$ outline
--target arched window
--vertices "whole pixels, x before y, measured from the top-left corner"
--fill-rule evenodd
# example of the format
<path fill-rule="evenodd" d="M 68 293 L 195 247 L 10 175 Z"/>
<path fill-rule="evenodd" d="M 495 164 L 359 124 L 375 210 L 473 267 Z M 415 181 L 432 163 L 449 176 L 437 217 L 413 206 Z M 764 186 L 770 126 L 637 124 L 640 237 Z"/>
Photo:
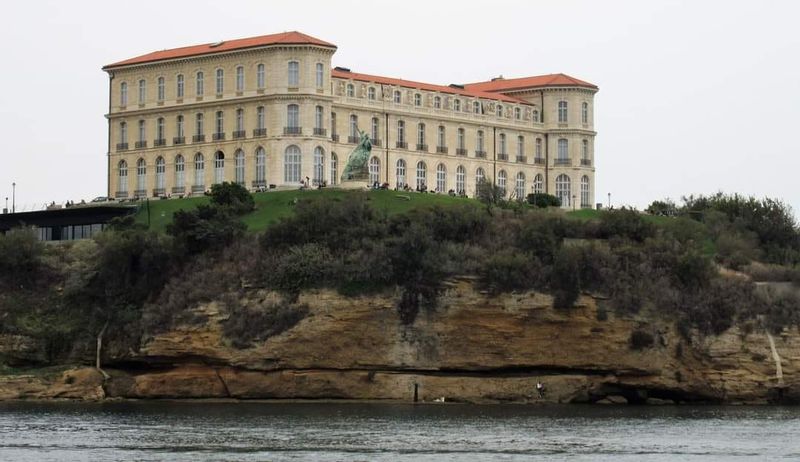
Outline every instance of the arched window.
<path fill-rule="evenodd" d="M 521 108 L 517 107 L 515 107 L 514 110 L 515 119 L 517 120 L 521 120 L 522 117 L 521 112 Z"/>
<path fill-rule="evenodd" d="M 204 92 L 204 72 L 200 71 L 196 73 L 196 96 L 203 96 Z"/>
<path fill-rule="evenodd" d="M 351 114 L 349 118 L 349 137 L 352 139 L 348 140 L 352 143 L 357 143 L 359 138 L 358 129 L 358 119 L 357 115 Z"/>
<path fill-rule="evenodd" d="M 124 106 L 123 107 L 127 106 L 128 100 L 128 86 L 126 82 L 122 82 L 120 85 L 120 106 Z"/>
<path fill-rule="evenodd" d="M 446 145 L 446 130 L 444 126 L 440 125 L 439 127 L 438 125 L 437 142 L 437 146 L 440 148 L 444 148 Z"/>
<path fill-rule="evenodd" d="M 138 83 L 138 103 L 140 104 L 144 104 L 146 99 L 146 82 L 144 79 L 140 79 Z"/>
<path fill-rule="evenodd" d="M 501 156 L 501 158 L 505 158 L 507 154 L 507 150 L 506 135 L 502 132 L 499 136 L 499 153 Z"/>
<path fill-rule="evenodd" d="M 217 184 L 224 182 L 224 171 L 225 157 L 223 152 L 217 151 L 214 156 L 214 183 Z"/>
<path fill-rule="evenodd" d="M 299 183 L 301 180 L 301 152 L 299 146 L 294 145 L 286 147 L 284 159 L 284 183 Z"/>
<path fill-rule="evenodd" d="M 521 201 L 525 199 L 526 195 L 526 186 L 525 184 L 526 180 L 524 172 L 518 172 L 516 176 L 515 189 L 515 195 L 517 199 Z"/>
<path fill-rule="evenodd" d="M 117 189 L 118 193 L 124 193 L 119 195 L 125 195 L 128 190 L 128 168 L 126 160 L 120 160 L 118 164 L 118 184 Z"/>
<path fill-rule="evenodd" d="M 456 193 L 460 195 L 466 195 L 465 187 L 466 189 L 466 170 L 464 166 L 458 165 L 456 172 Z"/>
<path fill-rule="evenodd" d="M 422 161 L 418 161 L 416 168 L 416 190 L 420 191 L 427 188 L 427 184 L 426 175 L 427 171 L 426 164 Z"/>
<path fill-rule="evenodd" d="M 215 135 L 216 139 L 224 139 L 224 115 L 223 111 L 217 111 L 215 117 L 215 130 L 216 128 Z"/>
<path fill-rule="evenodd" d="M 350 83 L 348 83 L 346 87 L 346 96 L 349 97 L 355 97 L 354 85 Z"/>
<path fill-rule="evenodd" d="M 375 87 L 369 87 L 368 90 L 368 99 L 371 100 L 375 100 L 376 98 L 376 91 Z"/>
<path fill-rule="evenodd" d="M 371 140 L 374 145 L 376 141 L 380 139 L 380 129 L 379 120 L 377 117 L 373 117 L 371 121 Z"/>
<path fill-rule="evenodd" d="M 333 152 L 331 153 L 330 168 L 330 184 L 335 186 L 338 182 L 338 156 Z"/>
<path fill-rule="evenodd" d="M 425 124 L 423 123 L 418 123 L 417 149 L 422 150 L 426 149 L 425 134 Z"/>
<path fill-rule="evenodd" d="M 376 183 L 380 183 L 380 161 L 377 156 L 373 156 L 369 161 L 368 167 L 369 171 L 369 184 L 372 185 Z"/>
<path fill-rule="evenodd" d="M 406 162 L 402 159 L 398 159 L 396 163 L 396 189 L 403 189 L 406 185 Z"/>
<path fill-rule="evenodd" d="M 476 171 L 475 178 L 475 192 L 477 193 L 478 190 L 480 185 L 486 182 L 486 177 L 484 169 L 482 167 L 478 167 Z"/>
<path fill-rule="evenodd" d="M 483 112 L 481 103 L 478 101 L 474 101 L 473 104 L 473 112 L 476 114 L 482 114 Z"/>
<path fill-rule="evenodd" d="M 194 160 L 194 168 L 195 172 L 194 185 L 193 190 L 204 191 L 204 156 L 200 153 L 196 153 Z"/>
<path fill-rule="evenodd" d="M 165 161 L 163 157 L 159 156 L 156 160 L 156 169 L 155 188 L 158 190 L 159 194 L 163 194 L 165 187 L 165 177 L 166 165 Z"/>
<path fill-rule="evenodd" d="M 568 140 L 563 138 L 558 140 L 557 148 L 557 153 L 556 164 L 567 164 L 569 160 L 568 145 Z"/>
<path fill-rule="evenodd" d="M 556 195 L 560 200 L 562 206 L 567 207 L 571 206 L 571 191 L 570 178 L 565 174 L 561 174 L 556 177 L 555 187 L 555 191 Z"/>
<path fill-rule="evenodd" d="M 245 83 L 244 66 L 236 66 L 236 92 L 243 92 L 244 90 Z"/>
<path fill-rule="evenodd" d="M 127 145 L 128 141 L 128 136 L 127 123 L 123 121 L 119 123 L 120 133 L 120 143 L 124 145 Z"/>
<path fill-rule="evenodd" d="M 436 174 L 436 192 L 442 193 L 447 192 L 446 185 L 447 174 L 446 173 L 446 169 L 445 164 L 441 163 L 437 165 Z"/>
<path fill-rule="evenodd" d="M 403 120 L 399 120 L 397 123 L 397 140 L 399 144 L 404 144 L 405 142 L 405 124 Z M 405 146 L 399 145 L 397 146 L 399 147 L 403 147 Z"/>
<path fill-rule="evenodd" d="M 537 174 L 534 179 L 533 186 L 533 191 L 534 193 L 538 193 L 540 194 L 544 192 L 543 178 L 541 174 Z"/>
<path fill-rule="evenodd" d="M 178 154 L 175 159 L 175 188 L 185 188 L 185 163 L 183 155 Z"/>
<path fill-rule="evenodd" d="M 290 130 L 290 133 L 294 133 L 300 126 L 299 117 L 299 106 L 296 104 L 289 104 L 287 107 L 287 126 Z"/>
<path fill-rule="evenodd" d="M 524 144 L 524 136 L 520 135 L 517 139 L 517 161 L 519 162 L 523 162 L 525 161 L 524 157 L 525 155 Z"/>
<path fill-rule="evenodd" d="M 496 113 L 497 117 L 503 117 L 504 113 L 503 112 L 503 106 L 499 104 L 496 107 Z"/>
<path fill-rule="evenodd" d="M 165 98 L 165 81 L 164 77 L 158 77 L 157 82 L 157 99 L 159 102 L 163 102 Z"/>
<path fill-rule="evenodd" d="M 580 205 L 582 208 L 586 208 L 591 207 L 590 198 L 590 181 L 588 176 L 584 175 L 581 179 L 581 196 L 580 194 L 581 200 Z"/>
<path fill-rule="evenodd" d="M 539 117 L 539 111 L 534 109 L 532 112 L 532 122 L 537 123 L 539 123 L 540 122 Z"/>
<path fill-rule="evenodd" d="M 224 91 L 224 70 L 222 69 L 217 69 L 216 72 L 216 94 L 218 95 L 222 95 Z"/>
<path fill-rule="evenodd" d="M 179 144 L 184 142 L 185 133 L 184 115 L 178 115 L 176 119 L 176 138 L 177 136 L 176 144 Z"/>
<path fill-rule="evenodd" d="M 453 110 L 456 111 L 461 111 L 461 100 L 459 99 L 454 99 L 453 104 Z"/>
<path fill-rule="evenodd" d="M 244 185 L 245 183 L 245 157 L 244 152 L 239 148 L 235 153 L 235 158 L 234 156 L 235 164 L 235 181 L 237 184 Z"/>
<path fill-rule="evenodd" d="M 395 90 L 393 94 L 393 99 L 394 103 L 399 104 L 401 103 L 401 93 L 399 90 Z"/>
<path fill-rule="evenodd" d="M 244 110 L 240 108 L 236 110 L 236 130 L 238 133 L 239 137 L 244 137 Z"/>
<path fill-rule="evenodd" d="M 421 106 L 422 104 L 422 95 L 418 93 L 415 93 L 414 98 L 414 105 L 417 106 Z"/>
<path fill-rule="evenodd" d="M 439 96 L 435 96 L 434 99 L 434 108 L 439 109 L 441 108 L 441 97 Z"/>
<path fill-rule="evenodd" d="M 319 146 L 314 149 L 313 168 L 313 185 L 321 185 L 324 181 L 324 150 Z"/>
<path fill-rule="evenodd" d="M 324 87 L 324 67 L 322 63 L 316 63 L 315 67 L 316 85 L 317 88 L 320 89 Z"/>
<path fill-rule="evenodd" d="M 582 124 L 588 124 L 588 105 L 587 101 L 582 103 L 582 107 L 581 116 Z"/>
<path fill-rule="evenodd" d="M 567 123 L 568 121 L 568 105 L 567 101 L 559 101 L 558 104 L 558 122 L 561 123 Z"/>
<path fill-rule="evenodd" d="M 136 196 L 146 196 L 146 163 L 144 159 L 140 158 L 137 162 L 136 192 Z"/>
<path fill-rule="evenodd" d="M 257 88 L 260 89 L 264 89 L 265 87 L 265 65 L 262 63 L 257 65 Z"/>
<path fill-rule="evenodd" d="M 500 170 L 497 175 L 497 186 L 499 189 L 502 196 L 506 196 L 507 179 L 507 175 L 505 171 L 504 170 Z"/>
<path fill-rule="evenodd" d="M 262 187 L 266 187 L 266 155 L 265 151 L 263 147 L 257 147 L 255 155 L 255 167 L 256 165 L 255 174 L 255 186 Z"/>
<path fill-rule="evenodd" d="M 296 61 L 289 61 L 288 64 L 288 87 L 299 87 L 299 63 Z"/>

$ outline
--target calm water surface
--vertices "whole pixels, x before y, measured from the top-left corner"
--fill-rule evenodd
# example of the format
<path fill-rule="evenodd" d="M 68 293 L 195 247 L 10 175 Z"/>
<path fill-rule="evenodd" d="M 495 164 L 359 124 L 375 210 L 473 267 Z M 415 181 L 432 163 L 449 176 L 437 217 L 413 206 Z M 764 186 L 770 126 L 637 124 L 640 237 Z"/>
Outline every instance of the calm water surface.
<path fill-rule="evenodd" d="M 439 461 L 618 460 L 643 461 L 682 460 L 800 460 L 800 407 L 641 407 L 565 406 L 561 407 L 373 404 L 128 402 L 96 404 L 58 403 L 0 403 L 0 461 L 107 461 L 125 460 L 148 461 Z"/>

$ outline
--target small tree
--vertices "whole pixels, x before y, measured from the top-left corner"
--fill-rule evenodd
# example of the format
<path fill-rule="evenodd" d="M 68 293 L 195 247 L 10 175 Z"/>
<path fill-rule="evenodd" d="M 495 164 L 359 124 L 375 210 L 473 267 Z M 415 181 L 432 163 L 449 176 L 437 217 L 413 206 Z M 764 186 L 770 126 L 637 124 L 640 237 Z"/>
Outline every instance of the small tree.
<path fill-rule="evenodd" d="M 548 194 L 544 193 L 532 193 L 527 195 L 527 202 L 532 205 L 538 208 L 557 207 L 561 207 L 561 202 L 559 198 L 553 195 Z"/>
<path fill-rule="evenodd" d="M 217 206 L 230 208 L 235 214 L 243 214 L 254 210 L 255 206 L 253 197 L 246 188 L 237 183 L 231 182 L 225 182 L 212 185 L 211 190 L 211 203 Z"/>

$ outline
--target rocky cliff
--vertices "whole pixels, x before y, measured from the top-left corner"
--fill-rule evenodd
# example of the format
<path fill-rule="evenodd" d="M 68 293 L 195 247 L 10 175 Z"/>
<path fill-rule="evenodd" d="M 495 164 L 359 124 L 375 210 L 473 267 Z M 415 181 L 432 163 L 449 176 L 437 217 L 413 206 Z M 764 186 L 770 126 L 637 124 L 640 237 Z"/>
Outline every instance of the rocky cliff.
<path fill-rule="evenodd" d="M 413 400 L 430 401 L 438 399 L 472 402 L 599 402 L 662 403 L 691 401 L 745 403 L 790 402 L 800 399 L 800 336 L 793 330 L 771 338 L 765 331 L 732 329 L 719 336 L 683 340 L 669 320 L 653 320 L 645 317 L 621 318 L 597 313 L 601 301 L 584 295 L 571 310 L 554 310 L 550 296 L 532 292 L 494 296 L 478 291 L 468 279 L 449 281 L 435 311 L 421 311 L 411 326 L 400 324 L 394 294 L 348 298 L 327 290 L 302 294 L 299 301 L 309 306 L 309 314 L 293 328 L 245 349 L 234 348 L 220 328 L 226 316 L 217 301 L 196 307 L 196 324 L 179 326 L 144 340 L 141 350 L 124 359 L 107 362 L 108 380 L 92 369 L 72 369 L 59 374 L 0 376 L 0 399 L 49 398 L 176 398 Z M 19 338 L 0 339 L 0 352 L 14 342 L 25 355 L 36 355 L 36 348 Z M 243 303 L 257 306 L 275 294 L 251 290 Z M 654 343 L 634 349 L 630 337 L 635 330 L 650 335 Z M 546 385 L 545 398 L 536 397 L 536 382 Z"/>

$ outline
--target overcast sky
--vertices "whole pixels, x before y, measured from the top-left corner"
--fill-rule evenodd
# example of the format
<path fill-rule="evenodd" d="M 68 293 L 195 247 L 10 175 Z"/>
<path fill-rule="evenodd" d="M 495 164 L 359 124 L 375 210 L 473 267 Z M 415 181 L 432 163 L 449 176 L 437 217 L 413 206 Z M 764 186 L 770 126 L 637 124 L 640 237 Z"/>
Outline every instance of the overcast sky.
<path fill-rule="evenodd" d="M 501 74 L 512 77 L 562 72 L 599 85 L 595 101 L 596 143 L 596 199 L 605 203 L 609 192 L 614 205 L 629 204 L 643 208 L 654 199 L 720 191 L 780 198 L 800 211 L 798 122 L 800 118 L 800 1 L 475 1 L 445 2 L 405 0 L 401 2 L 335 1 L 268 2 L 264 1 L 31 1 L 6 3 L 0 50 L 0 122 L 3 152 L 0 167 L 0 201 L 11 194 L 11 182 L 16 182 L 17 210 L 30 209 L 51 201 L 90 199 L 106 192 L 108 81 L 102 65 L 156 50 L 296 29 L 339 46 L 332 63 L 362 72 L 441 84 L 481 81 Z"/>

